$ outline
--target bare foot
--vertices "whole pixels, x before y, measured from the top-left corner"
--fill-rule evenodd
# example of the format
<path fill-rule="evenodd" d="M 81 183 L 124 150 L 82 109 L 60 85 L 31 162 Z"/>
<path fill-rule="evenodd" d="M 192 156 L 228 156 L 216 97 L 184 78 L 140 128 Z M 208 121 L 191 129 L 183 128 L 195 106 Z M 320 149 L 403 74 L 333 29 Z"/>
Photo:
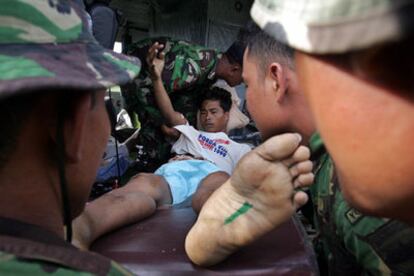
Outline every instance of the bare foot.
<path fill-rule="evenodd" d="M 299 207 L 307 202 L 307 195 L 303 192 L 294 189 L 309 185 L 313 182 L 312 163 L 308 160 L 311 152 L 305 147 L 299 145 L 301 139 L 298 134 L 283 134 L 270 139 L 241 159 L 230 179 L 214 192 L 203 207 L 196 223 L 187 235 L 185 245 L 186 251 L 190 259 L 198 265 L 207 266 L 213 265 L 223 260 L 239 248 L 250 243 L 289 219 Z"/>

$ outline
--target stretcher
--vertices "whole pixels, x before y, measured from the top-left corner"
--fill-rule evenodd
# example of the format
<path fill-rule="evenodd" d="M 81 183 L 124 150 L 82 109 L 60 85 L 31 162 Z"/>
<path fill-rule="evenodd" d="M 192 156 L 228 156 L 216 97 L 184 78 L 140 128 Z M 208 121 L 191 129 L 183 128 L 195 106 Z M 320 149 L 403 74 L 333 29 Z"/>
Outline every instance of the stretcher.
<path fill-rule="evenodd" d="M 191 207 L 176 207 L 160 209 L 154 215 L 144 220 L 126 227 L 101 238 L 92 245 L 93 250 L 118 262 L 137 275 L 186 275 L 190 274 L 203 275 L 319 275 L 316 259 L 311 245 L 301 225 L 295 217 L 253 243 L 240 250 L 221 263 L 212 267 L 204 268 L 193 264 L 186 255 L 184 248 L 184 242 L 186 234 L 196 220 L 196 216 Z"/>

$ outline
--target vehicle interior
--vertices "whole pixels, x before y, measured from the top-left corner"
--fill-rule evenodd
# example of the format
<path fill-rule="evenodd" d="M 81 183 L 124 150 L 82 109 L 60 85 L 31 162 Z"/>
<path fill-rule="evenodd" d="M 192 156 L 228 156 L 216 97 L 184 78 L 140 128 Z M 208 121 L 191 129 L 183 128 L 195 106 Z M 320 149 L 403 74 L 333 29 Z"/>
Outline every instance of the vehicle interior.
<path fill-rule="evenodd" d="M 203 268 L 191 263 L 184 250 L 184 241 L 186 234 L 197 218 L 189 203 L 189 199 L 182 204 L 172 207 L 162 207 L 151 217 L 113 232 L 99 239 L 92 245 L 91 250 L 98 252 L 120 263 L 137 275 L 179 275 L 193 273 L 201 274 L 240 275 L 315 275 L 319 273 L 315 255 L 299 218 L 295 217 L 275 230 L 231 256 L 225 261 L 212 267 Z M 92 29 L 96 39 L 107 48 L 123 52 L 133 43 L 148 37 L 168 36 L 223 51 L 227 49 L 236 38 L 239 31 L 250 18 L 249 11 L 254 0 L 84 0 L 85 7 L 91 17 Z M 260 136 L 252 121 L 248 120 L 242 128 L 233 129 L 228 135 L 234 140 L 256 146 L 260 143 Z M 117 116 L 123 108 L 121 89 L 115 88 L 107 93 L 110 100 L 107 108 L 111 110 L 114 129 L 121 137 L 124 130 L 115 130 L 121 116 Z M 122 184 L 128 176 L 123 176 L 119 174 L 115 183 L 108 184 L 96 183 L 94 198 Z M 234 88 L 241 113 L 248 117 L 245 102 L 245 88 L 243 84 Z M 129 123 L 127 127 L 138 127 L 133 123 Z"/>

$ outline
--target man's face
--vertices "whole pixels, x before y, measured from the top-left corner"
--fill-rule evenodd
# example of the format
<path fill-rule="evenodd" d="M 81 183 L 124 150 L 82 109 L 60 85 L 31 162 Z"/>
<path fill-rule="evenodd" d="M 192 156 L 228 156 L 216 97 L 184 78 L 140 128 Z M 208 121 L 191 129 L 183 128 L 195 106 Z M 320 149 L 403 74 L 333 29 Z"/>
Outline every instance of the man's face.
<path fill-rule="evenodd" d="M 205 100 L 202 104 L 200 110 L 200 123 L 204 131 L 209 132 L 225 132 L 227 125 L 229 117 L 229 112 L 224 112 L 218 100 Z"/>
<path fill-rule="evenodd" d="M 248 48 L 244 55 L 243 78 L 246 85 L 246 98 L 248 111 L 255 123 L 263 139 L 266 139 L 278 133 L 278 107 L 274 98 L 275 94 L 273 90 L 268 76 L 262 76 L 259 72 L 257 58 L 248 56 Z"/>
<path fill-rule="evenodd" d="M 412 212 L 414 192 L 414 148 L 412 144 L 414 140 L 414 104 L 394 91 L 376 85 L 356 76 L 352 73 L 339 69 L 333 65 L 316 57 L 296 52 L 296 63 L 299 80 L 307 98 L 318 128 L 330 154 L 333 158 L 338 171 L 345 196 L 354 205 L 362 210 L 384 216 L 401 217 L 407 219 L 406 213 L 409 212 L 414 222 L 414 216 Z M 380 205 L 374 207 L 366 204 L 366 198 L 372 199 Z"/>

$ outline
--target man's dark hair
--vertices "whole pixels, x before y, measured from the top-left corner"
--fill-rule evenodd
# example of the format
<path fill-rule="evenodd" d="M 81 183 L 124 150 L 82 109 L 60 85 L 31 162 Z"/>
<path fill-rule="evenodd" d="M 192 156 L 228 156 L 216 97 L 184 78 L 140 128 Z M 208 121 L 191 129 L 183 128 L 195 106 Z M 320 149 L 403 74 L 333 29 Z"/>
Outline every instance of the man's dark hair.
<path fill-rule="evenodd" d="M 230 92 L 218 87 L 211 87 L 213 88 L 206 89 L 203 94 L 201 99 L 200 100 L 198 105 L 198 109 L 201 109 L 202 105 L 204 101 L 209 100 L 219 101 L 220 105 L 220 106 L 224 111 L 225 112 L 229 112 L 231 108 L 232 104 L 232 101 Z"/>
<path fill-rule="evenodd" d="M 249 22 L 245 27 L 244 38 L 247 42 L 248 56 L 253 57 L 258 61 L 258 66 L 259 72 L 263 75 L 265 71 L 269 64 L 273 62 L 277 62 L 293 70 L 294 70 L 294 49 L 279 42 L 273 38 L 268 35 L 263 31 L 253 22 Z"/>
<path fill-rule="evenodd" d="M 233 43 L 227 50 L 224 54 L 228 59 L 231 64 L 235 64 L 236 63 L 242 66 L 243 66 L 243 55 L 247 45 L 247 40 L 249 33 L 250 35 L 250 30 L 248 29 L 248 25 L 245 26 L 247 27 L 243 27 L 239 29 L 236 39 Z"/>
<path fill-rule="evenodd" d="M 0 168 L 2 168 L 7 161 L 11 153 L 15 150 L 17 143 L 17 138 L 20 132 L 22 124 L 27 117 L 30 113 L 34 104 L 35 98 L 33 95 L 23 95 L 14 97 L 0 101 L 0 130 L 1 134 L 0 137 Z M 30 140 L 26 142 L 30 145 Z"/>
<path fill-rule="evenodd" d="M 240 41 L 236 40 L 227 50 L 224 54 L 232 65 L 236 63 L 242 66 L 243 66 L 243 56 L 246 46 L 243 41 Z"/>

